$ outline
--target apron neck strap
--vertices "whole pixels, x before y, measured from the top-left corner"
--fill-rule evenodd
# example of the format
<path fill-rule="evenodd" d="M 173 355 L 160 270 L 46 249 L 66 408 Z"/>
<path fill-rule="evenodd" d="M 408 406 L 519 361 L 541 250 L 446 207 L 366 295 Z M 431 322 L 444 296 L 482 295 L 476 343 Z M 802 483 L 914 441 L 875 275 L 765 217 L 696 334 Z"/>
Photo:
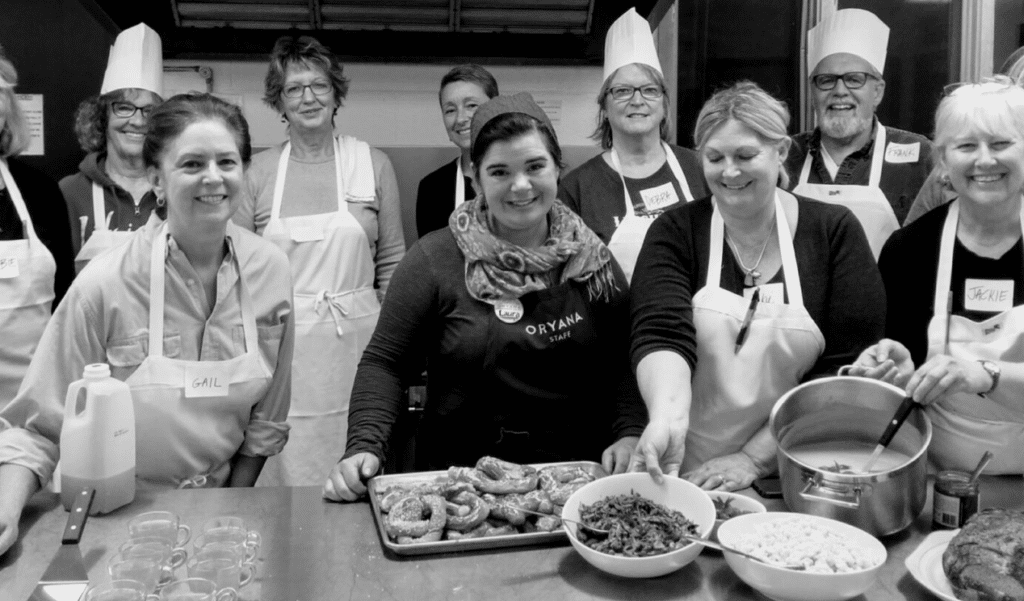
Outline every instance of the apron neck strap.
<path fill-rule="evenodd" d="M 784 280 L 791 306 L 803 307 L 802 296 L 802 288 L 799 277 L 790 227 L 783 208 L 779 192 L 777 188 L 774 199 L 776 230 L 780 248 Z M 708 270 L 706 286 L 717 288 L 720 287 L 723 258 L 723 249 L 725 241 L 724 221 L 718 208 L 717 201 L 713 200 L 713 210 L 711 222 Z M 791 197 L 787 192 L 780 193 Z"/>
<path fill-rule="evenodd" d="M 92 191 L 92 201 L 94 225 L 93 228 L 98 231 L 105 231 L 109 229 L 106 217 L 105 207 L 104 192 L 103 188 L 93 180 L 91 187 Z"/>
<path fill-rule="evenodd" d="M 38 238 L 30 216 L 28 212 L 26 204 L 18 186 L 10 172 L 7 159 L 0 157 L 0 173 L 7 188 L 13 204 L 22 223 L 25 237 L 30 243 L 34 243 Z"/>
<path fill-rule="evenodd" d="M 291 149 L 291 141 L 286 141 L 282 149 L 278 162 L 274 188 L 270 219 L 275 220 L 280 218 L 281 208 L 288 164 L 290 159 Z M 337 208 L 339 212 L 345 208 L 341 153 L 338 138 L 332 135 L 332 141 L 334 149 L 334 158 L 337 200 Z"/>
<path fill-rule="evenodd" d="M 666 160 L 673 175 L 679 185 L 681 191 L 686 202 L 690 202 L 694 200 L 684 173 L 678 160 L 668 143 L 662 140 L 661 144 L 666 156 Z M 610 156 L 613 168 L 620 177 L 623 191 L 626 213 L 626 217 L 631 216 L 634 211 L 628 188 L 624 177 L 620 159 L 616 150 L 613 146 L 610 150 Z"/>
<path fill-rule="evenodd" d="M 149 356 L 163 356 L 163 339 L 164 323 L 167 240 L 169 235 L 167 222 L 165 221 L 160 225 L 153 241 L 150 260 L 150 298 L 149 321 Z M 246 284 L 232 239 L 230 235 L 225 238 L 238 273 L 238 278 L 242 323 L 247 353 L 256 352 L 258 338 L 253 303 Z M 227 227 L 232 228 L 230 222 Z"/>
<path fill-rule="evenodd" d="M 886 129 L 881 123 L 876 121 L 877 130 L 872 151 L 872 160 L 868 186 L 875 188 L 879 187 L 886 148 L 887 138 Z"/>
<path fill-rule="evenodd" d="M 462 156 L 460 152 L 460 156 L 456 160 L 455 199 L 455 209 L 465 202 L 465 185 L 464 174 L 462 166 Z"/>
<path fill-rule="evenodd" d="M 880 182 L 886 144 L 886 129 L 881 123 L 875 120 L 877 131 L 875 135 L 875 140 L 873 144 L 871 168 L 869 178 L 868 186 L 877 188 Z M 805 157 L 797 183 L 797 185 L 807 184 L 809 178 L 812 160 L 810 151 L 808 151 Z"/>

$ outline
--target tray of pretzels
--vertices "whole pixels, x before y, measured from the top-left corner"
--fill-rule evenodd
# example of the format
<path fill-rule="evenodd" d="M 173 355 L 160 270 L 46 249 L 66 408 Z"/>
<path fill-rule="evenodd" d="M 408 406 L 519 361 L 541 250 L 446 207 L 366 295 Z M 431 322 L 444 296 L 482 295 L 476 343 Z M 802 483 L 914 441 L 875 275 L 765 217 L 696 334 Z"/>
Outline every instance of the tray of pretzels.
<path fill-rule="evenodd" d="M 375 476 L 368 484 L 370 502 L 381 540 L 385 547 L 400 555 L 418 555 L 532 545 L 566 541 L 560 518 L 562 506 L 571 494 L 589 482 L 608 475 L 602 466 L 596 462 L 580 461 L 522 465 L 484 456 L 472 467 L 451 467 L 446 471 L 419 472 Z"/>

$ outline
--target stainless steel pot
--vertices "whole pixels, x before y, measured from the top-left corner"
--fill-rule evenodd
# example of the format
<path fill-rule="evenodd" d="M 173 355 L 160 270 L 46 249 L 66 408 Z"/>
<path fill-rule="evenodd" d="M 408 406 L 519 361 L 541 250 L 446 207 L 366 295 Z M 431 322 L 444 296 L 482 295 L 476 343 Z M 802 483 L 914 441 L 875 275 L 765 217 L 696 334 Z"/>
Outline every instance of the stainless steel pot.
<path fill-rule="evenodd" d="M 770 429 L 778 442 L 777 458 L 784 498 L 788 507 L 793 511 L 837 519 L 879 536 L 895 533 L 910 525 L 923 509 L 926 500 L 927 450 L 932 434 L 932 426 L 924 411 L 914 410 L 888 447 L 910 456 L 909 461 L 891 470 L 866 474 L 840 474 L 802 463 L 789 453 L 789 449 L 805 444 L 839 441 L 854 441 L 874 446 L 905 395 L 904 390 L 876 380 L 854 377 L 832 377 L 810 381 L 791 390 L 777 401 L 770 416 Z"/>

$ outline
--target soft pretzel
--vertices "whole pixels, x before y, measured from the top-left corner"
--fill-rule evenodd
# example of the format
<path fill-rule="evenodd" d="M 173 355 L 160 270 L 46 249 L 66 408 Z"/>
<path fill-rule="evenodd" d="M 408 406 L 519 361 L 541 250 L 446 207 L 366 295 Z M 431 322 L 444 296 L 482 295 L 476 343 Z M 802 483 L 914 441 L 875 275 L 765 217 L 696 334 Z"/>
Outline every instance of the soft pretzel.
<path fill-rule="evenodd" d="M 397 501 L 392 507 L 385 520 L 385 529 L 390 537 L 400 543 L 407 542 L 431 542 L 423 538 L 429 535 L 432 540 L 440 540 L 440 535 L 444 528 L 447 520 L 445 500 L 440 496 L 432 494 L 418 496 L 407 496 Z"/>

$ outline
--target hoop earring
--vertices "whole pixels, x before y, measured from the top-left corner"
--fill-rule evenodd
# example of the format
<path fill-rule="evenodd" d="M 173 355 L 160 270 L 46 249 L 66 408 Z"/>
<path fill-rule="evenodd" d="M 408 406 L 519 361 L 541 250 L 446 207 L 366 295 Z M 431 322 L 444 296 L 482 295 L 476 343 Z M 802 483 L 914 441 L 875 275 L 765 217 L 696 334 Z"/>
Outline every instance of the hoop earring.
<path fill-rule="evenodd" d="M 161 194 L 157 194 L 156 199 L 156 205 L 159 207 L 163 207 L 166 205 L 166 201 L 165 197 Z"/>

